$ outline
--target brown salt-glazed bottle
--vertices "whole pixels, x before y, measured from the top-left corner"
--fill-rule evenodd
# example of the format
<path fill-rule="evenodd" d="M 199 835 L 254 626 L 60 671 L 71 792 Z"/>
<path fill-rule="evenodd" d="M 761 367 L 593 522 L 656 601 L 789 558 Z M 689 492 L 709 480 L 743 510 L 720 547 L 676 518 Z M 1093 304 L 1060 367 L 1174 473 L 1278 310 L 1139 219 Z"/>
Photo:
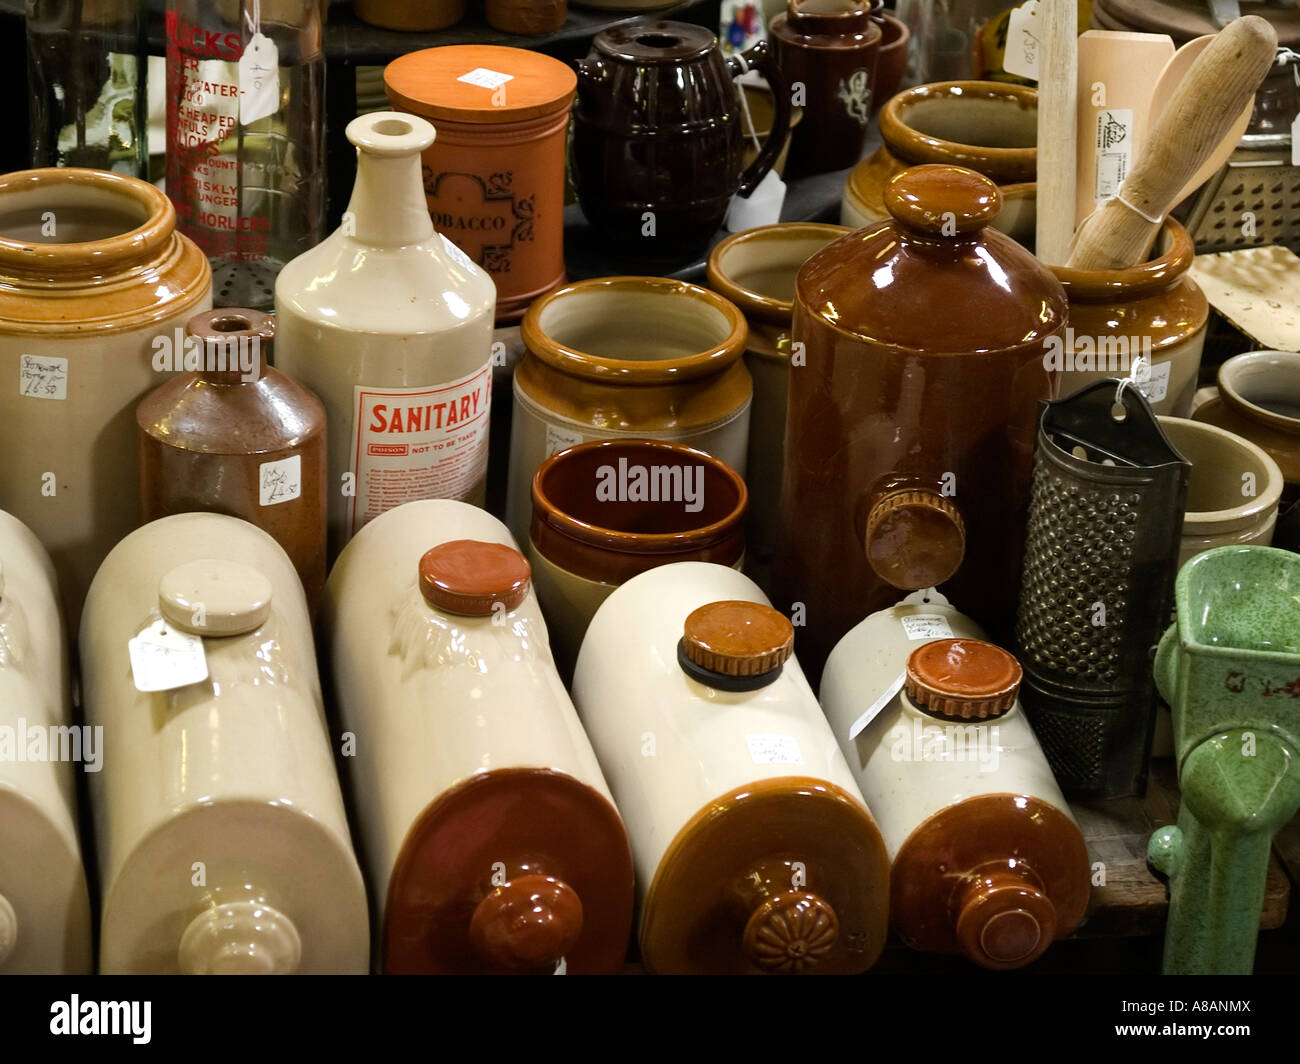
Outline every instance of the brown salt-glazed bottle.
<path fill-rule="evenodd" d="M 325 581 L 326 420 L 323 406 L 315 394 L 267 364 L 274 337 L 274 318 L 248 309 L 226 308 L 199 314 L 188 321 L 185 334 L 202 344 L 203 369 L 176 375 L 144 398 L 137 409 L 141 522 L 188 511 L 218 512 L 247 520 L 273 536 L 295 564 L 313 613 Z M 176 353 L 178 365 L 186 352 Z"/>
<path fill-rule="evenodd" d="M 1066 327 L 1067 303 L 1063 289 L 1047 269 L 1011 239 L 987 227 L 1002 205 L 996 184 L 968 169 L 931 164 L 905 171 L 890 181 L 884 198 L 892 218 L 841 238 L 809 259 L 797 278 L 791 342 L 803 346 L 805 365 L 790 372 L 782 503 L 781 598 L 805 606 L 806 624 L 800 631 L 799 657 L 815 677 L 834 643 L 862 617 L 896 603 L 909 590 L 942 585 L 948 599 L 1001 640 L 1009 639 L 1016 599 L 1039 401 L 1052 397 L 1054 382 L 1045 362 L 1045 342 Z"/>

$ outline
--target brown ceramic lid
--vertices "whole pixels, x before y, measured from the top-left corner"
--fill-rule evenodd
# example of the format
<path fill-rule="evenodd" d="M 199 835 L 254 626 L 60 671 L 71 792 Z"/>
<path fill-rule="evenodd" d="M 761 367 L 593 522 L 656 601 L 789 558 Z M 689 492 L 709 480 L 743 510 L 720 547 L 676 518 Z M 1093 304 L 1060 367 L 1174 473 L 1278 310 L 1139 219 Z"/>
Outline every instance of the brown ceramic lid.
<path fill-rule="evenodd" d="M 424 553 L 419 564 L 419 584 L 422 595 L 431 606 L 450 613 L 468 616 L 490 616 L 499 602 L 508 612 L 522 604 L 529 592 L 531 571 L 528 562 L 518 550 L 503 544 L 470 540 L 456 540 L 441 544 Z"/>
<path fill-rule="evenodd" d="M 491 45 L 453 45 L 413 51 L 391 62 L 384 70 L 384 83 L 389 100 L 397 107 L 428 118 L 475 123 L 498 123 L 519 121 L 566 110 L 576 90 L 576 74 L 564 62 L 531 50 Z M 477 84 L 459 79 L 478 71 L 486 71 Z M 505 91 L 499 96 L 493 75 L 510 76 L 498 86 Z M 494 105 L 494 97 L 503 103 Z"/>
<path fill-rule="evenodd" d="M 718 47 L 718 39 L 712 31 L 699 25 L 667 20 L 655 20 L 642 18 L 614 25 L 597 34 L 592 41 L 593 50 L 600 55 L 639 65 L 656 64 L 680 64 L 706 56 Z"/>
<path fill-rule="evenodd" d="M 583 921 L 582 904 L 576 892 L 565 883 L 553 877 L 541 875 L 523 875 L 497 887 L 476 907 L 470 923 L 470 941 L 482 954 L 507 969 L 536 970 L 554 966 L 570 952 L 581 936 Z"/>
<path fill-rule="evenodd" d="M 932 491 L 898 491 L 880 500 L 869 513 L 863 538 L 868 562 L 879 577 L 894 587 L 904 590 L 917 590 L 940 585 L 952 577 L 962 564 L 965 548 L 965 526 L 959 511 L 949 500 Z"/>
<path fill-rule="evenodd" d="M 744 677 L 761 675 L 780 668 L 793 652 L 794 631 L 790 620 L 772 607 L 750 601 L 729 600 L 710 603 L 696 609 L 685 620 L 682 650 L 693 663 L 708 671 L 730 676 Z"/>
<path fill-rule="evenodd" d="M 833 908 L 823 899 L 809 892 L 786 892 L 770 897 L 755 910 L 746 924 L 743 940 L 743 947 L 751 962 L 764 972 L 796 974 L 814 969 L 830 954 L 839 937 L 838 919 Z"/>
<path fill-rule="evenodd" d="M 1002 208 L 1001 192 L 993 181 L 971 170 L 943 165 L 917 166 L 894 177 L 884 189 L 884 204 L 893 218 L 912 231 L 932 235 L 950 235 L 974 232 L 990 224 Z"/>
<path fill-rule="evenodd" d="M 905 685 L 908 696 L 919 706 L 937 715 L 964 719 L 996 717 L 1008 711 L 1015 703 L 1022 675 L 1021 667 L 1013 655 L 989 642 L 966 638 L 950 638 L 929 642 L 913 651 L 907 660 Z"/>

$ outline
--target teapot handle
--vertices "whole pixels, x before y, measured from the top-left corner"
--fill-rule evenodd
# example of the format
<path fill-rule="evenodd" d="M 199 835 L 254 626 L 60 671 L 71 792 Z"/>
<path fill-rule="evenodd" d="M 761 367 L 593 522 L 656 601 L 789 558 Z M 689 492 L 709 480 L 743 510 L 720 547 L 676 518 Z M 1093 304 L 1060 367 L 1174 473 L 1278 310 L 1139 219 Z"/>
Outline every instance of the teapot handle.
<path fill-rule="evenodd" d="M 772 168 L 783 147 L 790 127 L 791 103 L 788 82 L 778 67 L 766 41 L 760 41 L 750 48 L 727 59 L 728 68 L 734 79 L 752 69 L 758 70 L 767 81 L 773 95 L 775 111 L 773 126 L 760 153 L 742 175 L 737 192 L 743 197 L 748 197 Z M 737 93 L 744 90 L 737 86 Z"/>

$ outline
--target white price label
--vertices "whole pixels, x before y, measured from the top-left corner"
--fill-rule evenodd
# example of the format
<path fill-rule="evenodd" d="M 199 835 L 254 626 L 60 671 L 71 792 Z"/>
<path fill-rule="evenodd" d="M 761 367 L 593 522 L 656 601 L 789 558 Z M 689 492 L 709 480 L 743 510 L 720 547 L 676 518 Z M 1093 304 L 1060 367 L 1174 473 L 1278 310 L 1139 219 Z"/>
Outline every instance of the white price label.
<path fill-rule="evenodd" d="M 258 31 L 249 41 L 238 62 L 239 82 L 240 119 L 241 125 L 249 125 L 279 111 L 280 97 L 278 50 L 274 42 Z"/>
<path fill-rule="evenodd" d="M 559 451 L 583 442 L 582 433 L 548 423 L 546 427 L 546 455 L 551 455 Z"/>
<path fill-rule="evenodd" d="M 19 392 L 20 396 L 57 400 L 65 400 L 67 396 L 68 362 L 66 358 L 21 354 L 20 359 L 20 369 Z"/>
<path fill-rule="evenodd" d="M 134 683 L 138 690 L 145 693 L 164 691 L 182 687 L 205 680 L 209 675 L 202 638 L 178 630 L 168 622 L 160 618 L 127 642 Z"/>
<path fill-rule="evenodd" d="M 1169 360 L 1159 363 L 1150 363 L 1140 358 L 1133 364 L 1132 381 L 1151 404 L 1163 401 L 1167 397 L 1173 361 Z"/>
<path fill-rule="evenodd" d="M 489 89 L 496 89 L 513 79 L 515 75 L 511 75 L 484 68 L 477 68 L 458 77 L 458 81 Z"/>
<path fill-rule="evenodd" d="M 1293 121 L 1291 127 L 1291 165 L 1294 167 L 1300 167 L 1300 114 Z M 1296 76 L 1300 79 L 1300 71 Z"/>
<path fill-rule="evenodd" d="M 895 697 L 904 686 L 906 673 L 900 673 L 895 680 L 850 726 L 848 737 L 850 741 L 854 741 L 870 723 Z"/>
<path fill-rule="evenodd" d="M 756 765 L 778 764 L 803 765 L 804 761 L 796 737 L 777 733 L 750 733 L 745 736 L 751 760 Z"/>
<path fill-rule="evenodd" d="M 1094 198 L 1098 204 L 1117 195 L 1128 173 L 1133 146 L 1132 135 L 1134 122 L 1132 109 L 1102 109 L 1096 115 Z"/>
<path fill-rule="evenodd" d="M 476 265 L 468 255 L 456 244 L 444 235 L 439 234 L 445 249 L 449 256 L 455 262 L 465 269 L 472 271 Z"/>
<path fill-rule="evenodd" d="M 909 640 L 931 640 L 952 637 L 953 633 L 944 615 L 919 613 L 901 617 L 901 623 Z"/>
<path fill-rule="evenodd" d="M 259 468 L 259 505 L 268 506 L 293 500 L 299 498 L 302 492 L 301 478 L 301 455 L 294 455 L 284 459 L 262 463 Z"/>
<path fill-rule="evenodd" d="M 1034 80 L 1039 78 L 1038 67 L 1042 44 L 1039 25 L 1036 20 L 1040 0 L 1029 0 L 1011 12 L 1008 22 L 1008 31 L 1004 59 L 1004 69 L 1007 73 Z"/>

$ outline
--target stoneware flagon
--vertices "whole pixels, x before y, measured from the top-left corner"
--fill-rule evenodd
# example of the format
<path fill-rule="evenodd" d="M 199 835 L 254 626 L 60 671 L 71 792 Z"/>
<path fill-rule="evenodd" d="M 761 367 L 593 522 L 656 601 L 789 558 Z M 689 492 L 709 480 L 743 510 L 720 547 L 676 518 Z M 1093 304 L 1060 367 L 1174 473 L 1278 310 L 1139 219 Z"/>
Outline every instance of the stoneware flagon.
<path fill-rule="evenodd" d="M 984 968 L 1005 969 L 1027 965 L 1080 924 L 1089 900 L 1091 867 L 1083 837 L 1016 697 L 1020 668 L 1011 655 L 984 640 L 984 632 L 933 590 L 915 592 L 895 606 L 867 617 L 839 642 L 827 662 L 819 695 L 831 727 L 879 824 L 892 864 L 891 919 L 902 940 L 915 948 L 964 955 Z M 877 714 L 859 725 L 869 706 Z"/>
<path fill-rule="evenodd" d="M 1007 236 L 986 227 L 999 210 L 1000 194 L 992 181 L 968 169 L 931 164 L 903 172 L 892 180 L 885 196 L 893 218 L 829 244 L 805 263 L 796 280 L 792 343 L 802 343 L 806 366 L 790 375 L 782 498 L 781 601 L 805 603 L 809 625 L 800 630 L 800 656 L 816 675 L 834 643 L 864 615 L 894 604 L 902 591 L 938 586 L 995 636 L 1006 641 L 1014 612 L 1039 402 L 1052 396 L 1052 377 L 1044 363 L 1045 348 L 1065 331 L 1067 305 L 1062 287 L 1041 264 Z"/>
<path fill-rule="evenodd" d="M 436 139 L 433 127 L 417 115 L 378 112 L 355 118 L 347 127 L 348 140 L 357 147 L 357 176 L 343 224 L 323 242 L 286 265 L 276 281 L 276 366 L 320 397 L 329 420 L 328 534 L 331 559 L 368 520 L 406 501 L 452 497 L 481 504 L 486 494 L 495 291 L 491 278 L 449 240 L 435 232 L 425 201 L 419 155 Z"/>
<path fill-rule="evenodd" d="M 448 500 L 406 504 L 376 519 L 351 542 L 331 572 L 322 618 L 340 719 L 356 737 L 356 755 L 347 759 L 378 917 L 376 943 L 381 970 L 388 973 L 611 972 L 622 967 L 632 920 L 633 881 L 627 837 L 592 749 L 553 663 L 527 564 L 503 524 L 479 508 Z"/>
<path fill-rule="evenodd" d="M 753 385 L 743 359 L 748 332 L 744 315 L 733 303 L 714 292 L 683 281 L 650 277 L 607 277 L 572 283 L 532 303 L 520 327 L 527 354 L 514 373 L 509 475 L 505 520 L 518 541 L 526 540 L 531 508 L 530 494 L 533 475 L 545 459 L 558 450 L 587 441 L 626 438 L 658 438 L 708 451 L 745 476 Z"/>
<path fill-rule="evenodd" d="M 104 767 L 90 781 L 102 905 L 99 970 L 111 974 L 365 974 L 368 970 L 368 917 L 363 879 L 351 845 L 318 678 L 311 623 L 301 584 L 290 559 L 270 535 L 240 519 L 211 512 L 164 517 L 130 534 L 109 554 L 91 586 L 81 626 L 82 689 L 87 723 L 102 730 Z"/>
<path fill-rule="evenodd" d="M 174 513 L 205 511 L 225 513 L 251 522 L 271 534 L 292 559 L 314 611 L 325 581 L 327 466 L 325 410 L 317 396 L 270 366 L 275 321 L 269 314 L 229 307 L 195 316 L 186 325 L 186 339 L 205 368 L 179 373 L 144 398 L 136 409 L 139 446 L 140 514 L 143 524 Z"/>
<path fill-rule="evenodd" d="M 103 768 L 101 737 L 73 722 L 67 645 L 53 565 L 33 533 L 15 518 L 0 511 L 0 974 L 90 974 L 93 960 L 90 906 L 78 835 L 74 773 L 99 771 Z"/>
<path fill-rule="evenodd" d="M 0 372 L 11 384 L 0 390 L 0 446 L 7 457 L 0 479 L 0 507 L 31 527 L 54 559 L 68 625 L 75 630 L 85 592 L 96 569 L 113 545 L 136 525 L 132 506 L 122 504 L 136 492 L 134 407 L 145 394 L 163 381 L 158 370 L 172 368 L 175 338 L 192 315 L 211 306 L 211 274 L 205 255 L 175 228 L 175 211 L 165 194 L 144 181 L 108 172 L 68 168 L 17 172 L 0 177 Z"/>
<path fill-rule="evenodd" d="M 651 973 L 854 973 L 870 968 L 885 943 L 888 897 L 888 862 L 881 837 L 794 656 L 792 625 L 747 577 L 723 565 L 687 561 L 647 571 L 618 588 L 598 610 L 582 647 L 574 682 L 574 698 L 623 814 L 632 844 L 640 899 L 639 938 L 643 963 Z"/>

